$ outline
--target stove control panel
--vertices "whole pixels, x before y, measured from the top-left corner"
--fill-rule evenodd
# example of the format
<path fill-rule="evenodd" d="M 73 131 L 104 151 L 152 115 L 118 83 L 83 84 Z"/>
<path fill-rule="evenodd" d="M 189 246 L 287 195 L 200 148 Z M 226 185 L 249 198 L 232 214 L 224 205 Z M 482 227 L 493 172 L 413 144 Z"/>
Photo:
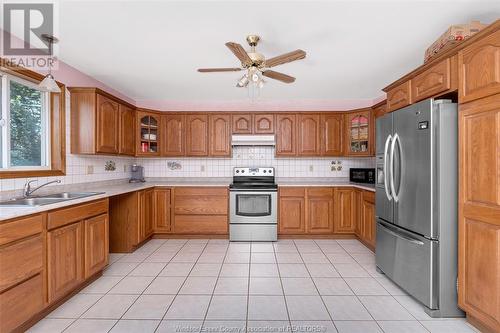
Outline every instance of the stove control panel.
<path fill-rule="evenodd" d="M 250 168 L 245 168 L 235 167 L 233 171 L 233 176 L 274 176 L 274 168 L 272 167 Z"/>

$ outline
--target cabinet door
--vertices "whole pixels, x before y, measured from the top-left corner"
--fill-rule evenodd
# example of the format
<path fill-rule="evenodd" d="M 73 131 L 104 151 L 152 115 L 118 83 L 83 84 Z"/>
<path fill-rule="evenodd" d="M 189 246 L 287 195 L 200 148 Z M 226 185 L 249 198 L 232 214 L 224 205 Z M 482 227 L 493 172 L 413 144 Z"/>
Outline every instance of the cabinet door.
<path fill-rule="evenodd" d="M 166 115 L 161 117 L 161 125 L 162 137 L 161 152 L 162 156 L 185 156 L 185 115 Z"/>
<path fill-rule="evenodd" d="M 108 214 L 103 214 L 84 221 L 84 226 L 85 240 L 84 245 L 85 253 L 84 257 L 85 269 L 85 278 L 88 278 L 103 269 L 108 264 L 109 244 L 109 229 Z"/>
<path fill-rule="evenodd" d="M 355 220 L 356 214 L 354 205 L 355 201 L 354 190 L 350 188 L 335 188 L 335 204 L 336 208 L 335 223 L 335 233 L 355 233 Z"/>
<path fill-rule="evenodd" d="M 137 143 L 137 155 L 146 156 L 159 156 L 160 152 L 159 149 L 160 135 L 160 131 L 161 117 L 157 114 L 149 112 L 144 112 L 140 111 L 142 112 L 137 112 L 137 132 L 138 137 L 136 141 Z"/>
<path fill-rule="evenodd" d="M 463 103 L 469 101 L 488 96 L 500 93 L 500 30 L 497 31 L 469 46 L 460 51 L 458 55 L 459 71 L 459 101 Z"/>
<path fill-rule="evenodd" d="M 157 232 L 171 232 L 171 189 L 157 188 L 153 191 L 155 191 L 155 219 L 154 230 Z"/>
<path fill-rule="evenodd" d="M 126 106 L 120 104 L 119 108 L 120 110 L 120 125 L 119 136 L 120 138 L 119 153 L 125 155 L 135 155 L 135 110 Z"/>
<path fill-rule="evenodd" d="M 290 196 L 292 197 L 280 197 L 279 204 L 279 234 L 305 234 L 305 196 L 300 196 L 296 197 Z"/>
<path fill-rule="evenodd" d="M 230 115 L 210 115 L 210 156 L 219 157 L 226 157 L 231 155 L 231 120 Z"/>
<path fill-rule="evenodd" d="M 232 117 L 232 133 L 235 134 L 251 134 L 253 133 L 253 129 L 252 116 L 251 114 L 233 114 Z"/>
<path fill-rule="evenodd" d="M 375 247 L 376 237 L 375 211 L 375 207 L 373 203 L 369 202 L 370 201 L 363 200 L 362 204 L 361 215 L 363 228 L 361 237 L 363 240 L 374 248 Z"/>
<path fill-rule="evenodd" d="M 96 151 L 99 153 L 110 153 L 114 154 L 119 152 L 119 104 L 116 102 L 104 96 L 97 94 L 97 130 L 96 137 L 97 135 L 96 145 L 97 143 Z"/>
<path fill-rule="evenodd" d="M 451 70 L 450 65 L 451 59 L 447 58 L 418 75 L 412 79 L 411 88 L 412 102 L 416 102 L 449 90 L 451 86 Z"/>
<path fill-rule="evenodd" d="M 312 234 L 329 234 L 333 232 L 334 228 L 334 211 L 333 190 L 330 188 L 313 188 L 307 189 L 306 208 L 307 215 L 306 218 L 306 232 Z"/>
<path fill-rule="evenodd" d="M 49 302 L 52 302 L 63 296 L 80 284 L 83 280 L 83 222 L 79 222 L 47 232 L 47 245 L 48 249 L 47 253 L 48 269 L 48 294 Z"/>
<path fill-rule="evenodd" d="M 141 242 L 150 236 L 153 232 L 154 205 L 154 189 L 148 189 L 146 190 L 140 191 L 139 195 L 140 205 L 140 221 L 139 230 L 140 236 L 139 238 Z"/>
<path fill-rule="evenodd" d="M 372 155 L 372 145 L 374 144 L 373 135 L 373 120 L 371 111 L 363 111 L 359 112 L 354 112 L 346 115 L 346 134 L 347 138 L 346 155 L 351 156 L 368 156 Z"/>
<path fill-rule="evenodd" d="M 411 92 L 411 80 L 405 82 L 400 85 L 395 87 L 387 92 L 387 112 L 391 112 L 411 104 L 412 103 Z"/>
<path fill-rule="evenodd" d="M 344 144 L 344 114 L 325 114 L 321 116 L 322 132 L 321 155 L 326 156 L 342 156 L 343 152 Z"/>
<path fill-rule="evenodd" d="M 295 156 L 297 153 L 296 144 L 297 136 L 296 119 L 296 115 L 292 114 L 278 114 L 276 117 L 277 121 L 276 136 L 276 156 Z"/>
<path fill-rule="evenodd" d="M 272 114 L 255 114 L 254 117 L 254 133 L 257 134 L 272 134 L 275 132 L 274 129 L 274 115 Z"/>
<path fill-rule="evenodd" d="M 208 156 L 209 151 L 208 128 L 208 117 L 205 113 L 205 115 L 188 115 L 186 118 L 187 131 L 186 142 L 186 156 Z"/>
<path fill-rule="evenodd" d="M 299 115 L 298 128 L 298 156 L 320 156 L 320 115 Z"/>
<path fill-rule="evenodd" d="M 362 238 L 363 232 L 363 218 L 362 213 L 363 195 L 363 191 L 358 189 L 354 189 L 354 204 L 355 218 L 354 222 L 355 228 L 355 233 L 358 237 Z"/>
<path fill-rule="evenodd" d="M 462 309 L 488 327 L 494 332 L 500 332 L 500 194 L 500 94 L 460 105 L 459 112 L 459 172 L 459 195 L 458 244 L 459 258 L 458 263 L 459 273 L 459 304 Z"/>

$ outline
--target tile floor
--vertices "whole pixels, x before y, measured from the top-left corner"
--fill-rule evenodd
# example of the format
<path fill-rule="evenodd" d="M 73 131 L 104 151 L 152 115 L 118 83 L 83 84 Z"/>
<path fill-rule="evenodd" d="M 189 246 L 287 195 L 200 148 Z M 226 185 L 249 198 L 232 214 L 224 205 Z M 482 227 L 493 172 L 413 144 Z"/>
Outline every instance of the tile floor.
<path fill-rule="evenodd" d="M 420 305 L 375 269 L 374 254 L 356 240 L 281 240 L 275 243 L 230 243 L 226 240 L 152 240 L 131 254 L 110 254 L 110 264 L 101 277 L 51 313 L 31 329 L 30 332 L 170 332 L 193 333 L 199 332 L 228 333 L 254 332 L 258 333 L 295 331 L 309 333 L 329 332 L 354 333 L 384 332 L 389 333 L 421 332 L 444 333 L 476 332 L 464 319 L 434 319 L 427 316 Z"/>

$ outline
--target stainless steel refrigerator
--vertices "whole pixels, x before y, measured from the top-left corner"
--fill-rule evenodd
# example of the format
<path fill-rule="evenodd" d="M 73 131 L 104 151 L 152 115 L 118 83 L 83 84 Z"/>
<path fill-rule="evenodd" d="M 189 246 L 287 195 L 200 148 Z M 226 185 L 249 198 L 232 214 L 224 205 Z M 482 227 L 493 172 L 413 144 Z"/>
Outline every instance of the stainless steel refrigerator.
<path fill-rule="evenodd" d="M 458 181 L 457 166 L 457 105 L 448 100 L 438 100 L 428 99 L 380 117 L 376 122 L 376 160 L 377 164 L 376 205 L 377 232 L 376 243 L 376 267 L 408 293 L 424 305 L 428 314 L 434 317 L 450 317 L 463 316 L 463 312 L 457 307 L 457 185 Z"/>

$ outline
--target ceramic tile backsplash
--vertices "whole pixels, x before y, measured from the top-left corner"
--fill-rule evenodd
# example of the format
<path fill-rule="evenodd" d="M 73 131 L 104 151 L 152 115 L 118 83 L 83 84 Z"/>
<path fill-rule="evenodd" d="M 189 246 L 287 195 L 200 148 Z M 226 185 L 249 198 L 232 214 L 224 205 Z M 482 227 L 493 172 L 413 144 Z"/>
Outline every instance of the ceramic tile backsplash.
<path fill-rule="evenodd" d="M 349 168 L 358 167 L 375 168 L 375 158 L 275 158 L 274 153 L 274 147 L 233 147 L 233 158 L 148 158 L 136 159 L 136 163 L 145 167 L 145 177 L 231 177 L 233 167 L 242 167 L 271 166 L 276 167 L 276 177 L 349 177 Z M 176 162 L 180 167 L 174 166 Z"/>
<path fill-rule="evenodd" d="M 97 181 L 129 178 L 130 174 L 130 167 L 134 162 L 134 157 L 96 156 L 74 155 L 69 153 L 70 147 L 69 136 L 70 138 L 70 93 L 66 89 L 66 147 L 67 151 L 66 160 L 66 176 L 48 177 L 18 178 L 14 179 L 0 179 L 0 191 L 8 191 L 22 189 L 27 180 L 37 179 L 39 184 L 56 179 L 60 179 L 62 184 L 84 183 Z M 105 171 L 105 164 L 109 161 L 114 161 L 116 168 L 114 171 Z M 55 183 L 53 186 L 60 185 Z"/>

